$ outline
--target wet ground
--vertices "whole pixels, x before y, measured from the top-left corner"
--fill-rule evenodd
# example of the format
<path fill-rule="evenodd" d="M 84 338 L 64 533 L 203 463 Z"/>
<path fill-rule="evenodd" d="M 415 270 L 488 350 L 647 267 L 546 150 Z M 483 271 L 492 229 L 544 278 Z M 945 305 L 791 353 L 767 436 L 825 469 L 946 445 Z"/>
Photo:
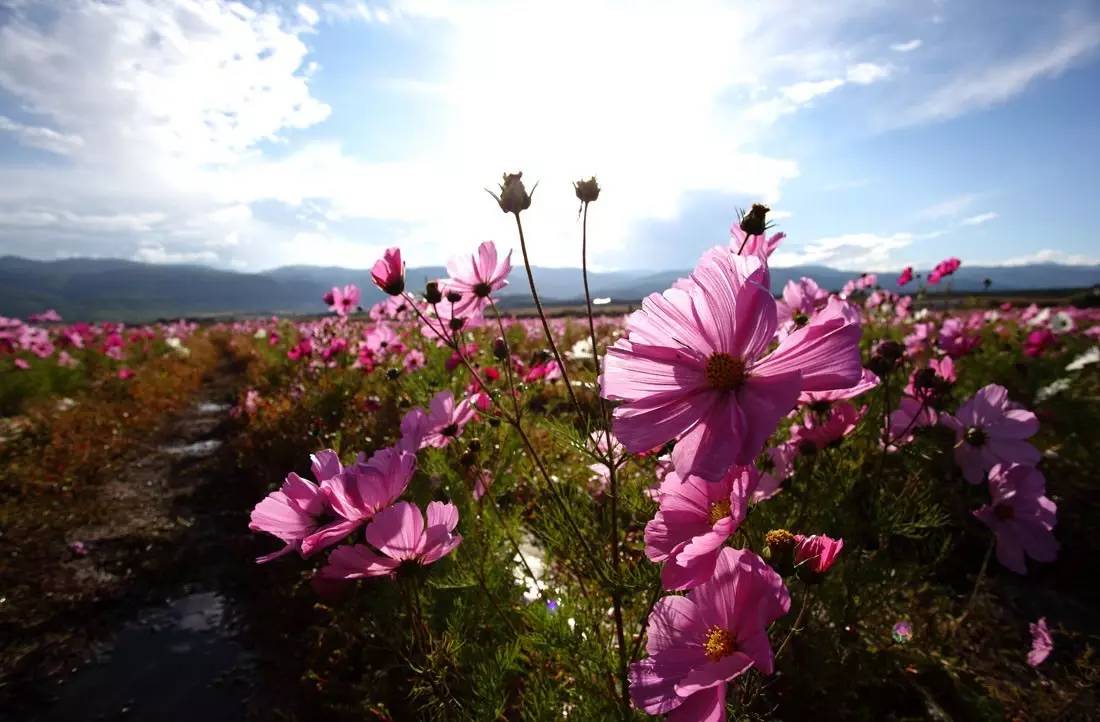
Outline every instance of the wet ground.
<path fill-rule="evenodd" d="M 141 448 L 133 449 L 124 472 L 98 490 L 103 513 L 91 522 L 68 529 L 61 549 L 36 551 L 57 571 L 40 589 L 52 608 L 13 634 L 26 636 L 11 645 L 25 654 L 21 671 L 0 688 L 0 720 L 75 722 L 83 720 L 123 720 L 226 722 L 272 718 L 262 703 L 259 655 L 248 646 L 249 603 L 258 597 L 251 584 L 253 550 L 247 528 L 247 510 L 257 491 L 232 481 L 236 472 L 232 449 L 226 442 L 232 431 L 229 403 L 235 398 L 238 373 L 228 360 L 207 381 L 192 407 L 155 432 Z"/>

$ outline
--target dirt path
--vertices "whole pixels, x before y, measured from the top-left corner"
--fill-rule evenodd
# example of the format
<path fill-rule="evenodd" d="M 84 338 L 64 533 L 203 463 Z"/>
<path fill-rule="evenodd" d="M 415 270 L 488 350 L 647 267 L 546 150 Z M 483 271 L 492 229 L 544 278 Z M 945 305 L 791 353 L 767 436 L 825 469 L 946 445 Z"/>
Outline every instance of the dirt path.
<path fill-rule="evenodd" d="M 100 720 L 235 720 L 268 718 L 260 709 L 258 657 L 248 648 L 244 610 L 255 596 L 250 587 L 252 550 L 247 529 L 247 511 L 256 494 L 247 484 L 233 484 L 237 465 L 227 441 L 233 429 L 229 413 L 243 371 L 226 355 L 205 381 L 192 406 L 127 453 L 123 472 L 98 488 L 98 513 L 94 521 L 64 531 L 64 542 L 70 550 L 45 554 L 55 573 L 43 575 L 42 594 L 47 600 L 68 599 L 49 614 L 15 633 L 26 637 L 10 646 L 23 653 L 14 676 L 0 690 L 0 719 L 53 721 Z"/>

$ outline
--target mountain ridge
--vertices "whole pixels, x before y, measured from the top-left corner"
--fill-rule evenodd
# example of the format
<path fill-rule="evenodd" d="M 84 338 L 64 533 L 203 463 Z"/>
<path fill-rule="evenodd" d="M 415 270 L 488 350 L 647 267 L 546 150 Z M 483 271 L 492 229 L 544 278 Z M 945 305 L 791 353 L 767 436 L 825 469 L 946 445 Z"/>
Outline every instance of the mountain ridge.
<path fill-rule="evenodd" d="M 363 291 L 362 305 L 368 306 L 384 297 L 372 284 L 368 269 L 351 269 L 335 266 L 285 266 L 261 272 L 239 272 L 192 264 L 153 264 L 121 259 L 73 258 L 43 261 L 8 255 L 0 257 L 0 316 L 23 317 L 53 307 L 67 320 L 120 320 L 133 321 L 182 316 L 213 316 L 323 313 L 322 294 L 334 285 L 357 284 Z M 1100 283 L 1100 265 L 1080 266 L 1043 263 L 1024 266 L 964 266 L 948 281 L 954 291 L 980 291 L 986 278 L 991 278 L 993 291 L 1014 292 L 1030 290 L 1084 288 Z M 592 297 L 608 297 L 617 302 L 637 302 L 647 294 L 667 288 L 690 270 L 589 272 Z M 583 302 L 580 268 L 532 268 L 543 302 L 554 306 Z M 773 291 L 780 293 L 787 281 L 808 275 L 826 289 L 835 290 L 859 274 L 818 265 L 771 269 Z M 502 305 L 514 308 L 531 302 L 523 267 L 514 267 L 509 285 L 499 293 Z M 418 292 L 424 280 L 447 276 L 443 266 L 407 268 L 408 288 Z M 896 273 L 878 273 L 882 286 L 895 290 Z M 915 282 L 902 291 L 915 291 Z"/>

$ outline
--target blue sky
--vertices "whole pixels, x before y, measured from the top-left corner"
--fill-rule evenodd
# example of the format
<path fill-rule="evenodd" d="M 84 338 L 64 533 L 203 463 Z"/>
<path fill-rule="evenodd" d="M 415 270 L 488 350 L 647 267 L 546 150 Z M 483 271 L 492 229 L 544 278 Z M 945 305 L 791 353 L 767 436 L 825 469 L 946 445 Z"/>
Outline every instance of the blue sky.
<path fill-rule="evenodd" d="M 788 239 L 772 261 L 778 265 L 821 264 L 858 271 L 929 265 L 952 254 L 971 264 L 1100 262 L 1100 137 L 1100 6 L 1087 0 L 1059 2 L 838 0 L 834 2 L 556 2 L 404 0 L 324 0 L 238 3 L 190 0 L 5 0 L 0 3 L 0 252 L 40 258 L 98 256 L 258 270 L 289 264 L 367 266 L 389 245 L 400 245 L 413 265 L 438 264 L 488 238 L 511 247 L 515 230 L 483 191 L 509 169 L 540 185 L 525 222 L 536 264 L 579 265 L 579 226 L 570 181 L 595 173 L 605 189 L 590 218 L 593 266 L 603 269 L 687 268 L 709 246 L 724 242 L 736 208 L 764 200 Z"/>

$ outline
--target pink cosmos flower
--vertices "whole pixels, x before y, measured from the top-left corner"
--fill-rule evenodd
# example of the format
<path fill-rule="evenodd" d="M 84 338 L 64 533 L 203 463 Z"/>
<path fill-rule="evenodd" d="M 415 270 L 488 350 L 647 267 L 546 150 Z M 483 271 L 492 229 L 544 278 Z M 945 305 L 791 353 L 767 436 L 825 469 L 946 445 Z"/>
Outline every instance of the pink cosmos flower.
<path fill-rule="evenodd" d="M 426 422 L 426 430 L 420 442 L 420 447 L 444 448 L 460 435 L 464 426 L 473 419 L 476 413 L 474 406 L 466 399 L 457 404 L 451 391 L 443 390 L 434 395 L 430 403 Z"/>
<path fill-rule="evenodd" d="M 129 380 L 135 376 L 135 372 L 128 367 L 124 366 L 118 369 L 117 373 L 117 377 L 121 380 Z"/>
<path fill-rule="evenodd" d="M 511 270 L 511 250 L 503 260 L 498 260 L 498 253 L 493 241 L 487 241 L 480 244 L 477 254 L 466 259 L 453 259 L 448 262 L 447 269 L 450 276 L 445 282 L 447 290 L 460 292 L 463 297 L 456 307 L 455 315 L 463 315 L 473 310 L 479 310 L 485 306 L 490 295 L 508 285 L 508 276 Z"/>
<path fill-rule="evenodd" d="M 735 220 L 730 228 L 731 241 L 729 248 L 732 253 L 744 256 L 755 256 L 765 260 L 772 254 L 786 236 L 783 232 L 775 233 L 769 237 L 762 234 L 747 235 L 740 227 L 740 220 Z"/>
<path fill-rule="evenodd" d="M 782 483 L 785 479 L 789 478 L 793 470 L 793 463 L 798 453 L 795 444 L 785 443 L 767 450 L 759 463 L 760 471 L 760 478 L 749 500 L 751 504 L 759 503 L 772 497 L 780 491 Z"/>
<path fill-rule="evenodd" d="M 812 392 L 805 392 L 798 397 L 801 404 L 810 405 L 821 402 L 831 402 L 855 398 L 880 385 L 881 381 L 878 376 L 868 369 L 864 368 L 861 373 L 859 382 L 847 388 Z"/>
<path fill-rule="evenodd" d="M 381 556 L 366 545 L 342 546 L 333 551 L 326 566 L 319 572 L 322 578 L 347 580 L 383 576 L 394 576 L 402 564 L 409 563 L 427 565 L 437 561 L 448 554 L 462 542 L 462 536 L 454 533 L 459 517 L 458 510 L 453 504 L 434 501 L 427 505 L 427 520 L 413 503 L 399 502 L 378 513 L 367 527 L 364 534 L 366 541 L 381 553 Z"/>
<path fill-rule="evenodd" d="M 912 267 L 907 265 L 900 274 L 897 280 L 897 286 L 904 286 L 911 282 L 914 276 Z"/>
<path fill-rule="evenodd" d="M 906 395 L 901 400 L 897 409 L 891 412 L 889 419 L 889 437 L 891 445 L 904 444 L 912 442 L 915 429 L 920 428 L 935 426 L 939 418 L 937 411 L 927 404 Z"/>
<path fill-rule="evenodd" d="M 1026 337 L 1023 348 L 1024 354 L 1033 358 L 1041 356 L 1049 348 L 1053 346 L 1057 343 L 1057 339 L 1051 330 L 1045 328 L 1032 331 Z"/>
<path fill-rule="evenodd" d="M 750 499 L 760 479 L 760 473 L 753 467 L 733 467 L 719 482 L 709 482 L 697 476 L 680 477 L 674 470 L 666 475 L 658 490 L 659 511 L 645 527 L 646 556 L 655 563 L 666 562 L 661 572 L 664 588 L 672 590 L 695 587 L 711 578 L 721 549 L 727 540 L 745 519 Z"/>
<path fill-rule="evenodd" d="M 354 284 L 348 284 L 342 287 L 333 287 L 330 292 L 331 296 L 331 301 L 329 301 L 329 295 L 326 295 L 326 300 L 332 308 L 333 311 L 341 317 L 346 317 L 358 307 L 360 299 L 360 289 Z"/>
<path fill-rule="evenodd" d="M 965 355 L 974 349 L 980 343 L 981 337 L 967 329 L 963 321 L 957 318 L 949 318 L 942 324 L 938 341 L 939 347 L 955 359 Z"/>
<path fill-rule="evenodd" d="M 25 359 L 16 357 L 13 362 L 16 368 L 20 370 L 27 370 L 31 368 L 31 364 Z"/>
<path fill-rule="evenodd" d="M 1026 440 L 1038 431 L 1038 420 L 1034 413 L 1020 408 L 1009 401 L 1007 389 L 993 383 L 984 387 L 962 405 L 954 415 L 943 413 L 939 421 L 956 432 L 955 458 L 967 480 L 975 484 L 982 481 L 986 472 L 999 463 L 1009 464 L 1016 463 L 1033 466 L 1040 460 L 1040 453 Z"/>
<path fill-rule="evenodd" d="M 1029 624 L 1029 629 L 1032 639 L 1031 648 L 1027 656 L 1027 661 L 1030 666 L 1036 667 L 1042 663 L 1050 654 L 1053 650 L 1054 646 L 1052 637 L 1047 626 L 1045 617 L 1041 617 L 1036 623 Z"/>
<path fill-rule="evenodd" d="M 795 550 L 795 566 L 801 571 L 805 570 L 812 578 L 822 575 L 832 567 L 843 548 L 844 544 L 842 539 L 833 539 L 824 535 L 818 535 L 804 536 L 800 534 L 795 536 L 796 545 Z"/>
<path fill-rule="evenodd" d="M 597 493 L 601 494 L 606 492 L 610 479 L 610 470 L 607 464 L 600 462 L 594 462 L 587 467 L 594 473 L 589 480 L 591 488 Z M 607 441 L 609 434 L 605 431 L 596 430 L 590 434 L 590 439 L 594 444 L 599 454 L 606 455 L 608 451 L 608 445 Z M 612 432 L 610 435 L 612 456 L 616 463 L 626 455 L 625 449 Z"/>
<path fill-rule="evenodd" d="M 406 371 L 413 371 L 424 367 L 426 360 L 425 355 L 419 349 L 410 349 L 405 355 L 403 362 L 403 366 Z"/>
<path fill-rule="evenodd" d="M 695 475 L 718 480 L 732 464 L 749 465 L 803 391 L 822 391 L 853 386 L 860 378 L 859 325 L 850 306 L 834 298 L 808 325 L 791 333 L 772 353 L 766 353 L 777 327 L 776 302 L 762 282 L 766 270 L 759 260 L 721 253 L 709 253 L 684 286 L 646 297 L 641 310 L 628 317 L 629 337 L 616 342 L 607 352 L 600 386 L 603 397 L 622 402 L 614 411 L 614 432 L 630 452 L 647 451 L 679 436 L 672 457 L 680 476 Z"/>
<path fill-rule="evenodd" d="M 378 451 L 365 461 L 361 459 L 355 465 L 339 471 L 320 483 L 320 490 L 328 506 L 337 518 L 328 524 L 318 528 L 301 541 L 301 553 L 304 557 L 337 543 L 399 497 L 406 489 L 414 472 L 416 460 L 415 455 L 395 448 L 385 448 Z M 339 465 L 338 459 L 331 463 Z"/>
<path fill-rule="evenodd" d="M 402 259 L 400 248 L 392 247 L 385 251 L 382 258 L 375 262 L 372 268 L 372 280 L 379 289 L 391 296 L 399 296 L 405 289 L 405 265 Z"/>
<path fill-rule="evenodd" d="M 828 291 L 822 289 L 812 278 L 802 277 L 799 281 L 789 280 L 782 293 L 782 301 L 777 304 L 777 321 L 782 326 L 790 323 L 796 328 L 804 326 L 819 308 L 827 302 L 829 295 Z"/>
<path fill-rule="evenodd" d="M 415 407 L 408 411 L 402 419 L 400 426 L 401 433 L 397 448 L 410 452 L 415 452 L 423 446 L 423 441 L 431 426 L 431 422 L 428 414 L 423 408 Z"/>
<path fill-rule="evenodd" d="M 663 597 L 653 608 L 648 621 L 647 658 L 630 666 L 630 695 L 635 706 L 653 715 L 668 714 L 668 719 L 683 722 L 702 720 L 717 722 L 725 717 L 726 683 L 755 666 L 764 674 L 773 673 L 774 659 L 767 633 L 767 626 L 790 610 L 790 596 L 779 575 L 752 552 L 725 547 L 720 552 L 713 577 L 687 595 Z"/>
<path fill-rule="evenodd" d="M 806 412 L 803 416 L 802 423 L 791 425 L 791 439 L 801 448 L 807 444 L 819 451 L 838 441 L 854 431 L 869 407 L 863 406 L 858 409 L 849 402 L 842 401 L 832 403 L 824 402 L 828 407 L 824 413 Z"/>
<path fill-rule="evenodd" d="M 255 559 L 259 563 L 264 563 L 299 550 L 302 541 L 316 530 L 320 516 L 326 508 L 325 499 L 317 485 L 291 471 L 279 490 L 271 493 L 257 504 L 251 514 L 249 529 L 269 533 L 285 542 L 282 549 Z M 311 455 L 313 477 L 323 483 L 343 470 L 335 451 L 326 449 Z"/>
<path fill-rule="evenodd" d="M 1056 560 L 1059 545 L 1052 533 L 1056 520 L 1056 504 L 1045 496 L 1045 479 L 1039 471 L 1030 466 L 1018 464 L 999 464 L 990 471 L 989 484 L 991 503 L 973 512 L 974 516 L 988 526 L 996 537 L 996 558 L 1005 567 L 1019 574 L 1027 574 L 1025 555 L 1037 561 L 1050 562 Z"/>

